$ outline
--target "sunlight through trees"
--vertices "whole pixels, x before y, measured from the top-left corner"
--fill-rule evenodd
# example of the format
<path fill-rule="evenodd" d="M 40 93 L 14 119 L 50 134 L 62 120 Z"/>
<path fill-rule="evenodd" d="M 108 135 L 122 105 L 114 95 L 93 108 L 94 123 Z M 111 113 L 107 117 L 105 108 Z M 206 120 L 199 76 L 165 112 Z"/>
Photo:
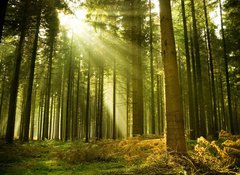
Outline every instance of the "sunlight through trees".
<path fill-rule="evenodd" d="M 108 139 L 118 140 L 134 137 L 165 137 L 168 150 L 186 153 L 186 140 L 195 140 L 202 136 L 209 139 L 217 139 L 218 133 L 222 130 L 235 134 L 239 134 L 239 125 L 240 103 L 239 96 L 240 58 L 239 40 L 240 32 L 238 19 L 240 8 L 239 1 L 204 0 L 200 1 L 192 0 L 171 1 L 167 0 L 68 0 L 63 1 L 59 0 L 3 0 L 0 5 L 0 136 L 5 142 L 10 144 L 18 140 L 25 142 L 32 140 L 61 140 L 66 142 L 80 140 L 87 142 Z"/>

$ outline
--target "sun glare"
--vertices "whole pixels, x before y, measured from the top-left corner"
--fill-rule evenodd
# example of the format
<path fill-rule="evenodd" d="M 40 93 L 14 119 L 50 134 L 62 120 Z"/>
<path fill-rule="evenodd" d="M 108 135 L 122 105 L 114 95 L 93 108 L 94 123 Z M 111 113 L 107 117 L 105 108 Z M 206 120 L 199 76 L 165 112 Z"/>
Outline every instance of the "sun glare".
<path fill-rule="evenodd" d="M 159 10 L 159 0 L 152 0 L 152 2 L 154 5 L 153 12 L 158 14 L 158 17 L 160 13 Z"/>
<path fill-rule="evenodd" d="M 217 36 L 220 37 L 221 23 L 220 11 L 220 7 L 218 6 L 214 11 L 210 12 L 210 17 L 213 21 L 213 23 L 217 26 L 216 31 Z"/>
<path fill-rule="evenodd" d="M 82 31 L 84 27 L 86 27 L 85 19 L 86 17 L 86 10 L 82 8 L 80 8 L 75 11 L 74 10 L 74 14 L 65 14 L 62 12 L 59 13 L 60 24 L 66 28 L 68 30 L 78 31 Z"/>

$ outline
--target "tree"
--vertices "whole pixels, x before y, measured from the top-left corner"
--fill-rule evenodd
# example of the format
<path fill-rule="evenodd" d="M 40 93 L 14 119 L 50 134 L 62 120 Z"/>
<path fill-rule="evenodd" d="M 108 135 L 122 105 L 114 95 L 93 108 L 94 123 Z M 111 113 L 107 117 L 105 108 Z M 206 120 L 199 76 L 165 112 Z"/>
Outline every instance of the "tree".
<path fill-rule="evenodd" d="M 224 66 L 225 64 L 225 74 L 226 78 L 227 90 L 228 108 L 228 110 L 230 125 L 230 129 L 231 133 L 233 133 L 235 132 L 234 129 L 233 119 L 232 110 L 231 94 L 230 83 L 229 77 L 228 62 L 227 49 L 225 35 L 225 31 L 223 25 L 222 9 L 222 5 L 221 0 L 219 0 L 220 11 L 221 25 L 222 42 L 223 46 Z"/>
<path fill-rule="evenodd" d="M 131 38 L 132 44 L 132 73 L 133 99 L 133 134 L 134 136 L 139 135 L 143 135 L 143 113 L 144 115 L 143 106 L 143 80 L 142 59 L 141 47 L 142 41 L 142 22 L 141 5 L 141 1 L 139 0 L 133 0 L 133 2 L 131 2 L 132 18 L 131 34 L 132 34 Z"/>
<path fill-rule="evenodd" d="M 89 141 L 89 120 L 90 104 L 90 92 L 91 84 L 90 86 L 91 74 L 91 64 L 90 55 L 88 58 L 88 63 L 87 78 L 87 88 L 86 103 L 86 108 L 85 123 L 85 142 L 88 143 Z"/>
<path fill-rule="evenodd" d="M 213 120 L 214 122 L 212 128 L 212 134 L 216 136 L 218 129 L 218 120 L 217 113 L 216 100 L 215 83 L 214 72 L 213 61 L 212 50 L 212 46 L 210 36 L 209 22 L 208 17 L 208 13 L 206 5 L 206 0 L 203 0 L 204 12 L 205 17 L 205 21 L 207 36 L 207 44 L 209 57 L 210 67 L 211 79 L 212 97 L 211 101 L 213 105 Z"/>
<path fill-rule="evenodd" d="M 193 39 L 194 51 L 195 55 L 194 56 L 196 65 L 193 64 L 194 67 L 195 65 L 196 70 L 197 88 L 197 95 L 199 95 L 194 97 L 198 99 L 198 101 L 196 111 L 197 112 L 199 113 L 199 127 L 197 128 L 202 136 L 206 137 L 206 121 L 205 117 L 204 100 L 203 96 L 202 77 L 201 63 L 200 56 L 200 51 L 198 35 L 197 23 L 195 11 L 195 5 L 194 0 L 191 0 L 192 19 L 193 31 Z M 198 106 L 200 107 L 197 107 Z"/>
<path fill-rule="evenodd" d="M 172 19 L 171 11 L 170 0 L 160 0 L 160 7 L 161 33 L 162 53 L 165 75 L 166 100 L 166 111 L 167 133 L 167 144 L 168 150 L 172 150 L 181 153 L 186 153 L 186 146 L 184 132 L 184 124 L 180 93 L 180 87 L 178 83 L 179 82 L 178 77 L 177 61 L 176 56 L 176 51 L 174 37 Z"/>
<path fill-rule="evenodd" d="M 25 40 L 27 29 L 28 20 L 27 22 L 28 17 L 27 14 L 29 7 L 30 0 L 27 0 L 23 1 L 24 5 L 22 10 L 20 28 L 20 37 L 18 45 L 16 51 L 16 56 L 15 69 L 13 75 L 13 77 L 11 83 L 10 94 L 10 98 L 8 112 L 7 132 L 6 133 L 6 143 L 13 143 L 14 135 L 14 129 L 16 113 L 17 96 L 18 92 L 19 82 L 19 76 L 20 68 L 22 60 L 23 53 Z"/>
<path fill-rule="evenodd" d="M 31 60 L 31 66 L 29 79 L 28 86 L 27 96 L 26 103 L 24 111 L 24 130 L 23 135 L 24 133 L 23 140 L 23 141 L 27 142 L 29 138 L 29 131 L 30 119 L 31 111 L 32 93 L 33 86 L 35 67 L 35 62 L 37 54 L 37 50 L 39 34 L 40 25 L 41 21 L 42 5 L 42 1 L 40 0 L 37 14 L 36 25 L 34 40 L 32 55 Z"/>
<path fill-rule="evenodd" d="M 150 20 L 149 18 L 150 25 L 149 23 L 150 31 L 150 41 L 149 39 L 150 45 L 150 68 L 151 72 L 150 70 L 151 80 L 151 116 L 152 118 L 151 117 L 152 124 L 151 122 L 152 126 L 152 134 L 155 134 L 156 130 L 155 132 L 155 105 L 154 98 L 155 100 L 154 91 L 154 76 L 153 59 L 153 32 L 152 15 L 152 2 L 153 1 L 149 0 L 149 14 Z"/>
<path fill-rule="evenodd" d="M 196 116 L 194 113 L 194 107 L 192 87 L 191 71 L 190 56 L 188 40 L 188 36 L 187 23 L 185 11 L 185 4 L 184 0 L 181 0 L 182 12 L 183 23 L 184 33 L 184 37 L 185 51 L 186 59 L 187 73 L 188 91 L 188 97 L 189 111 L 190 129 L 190 137 L 191 139 L 195 139 L 196 137 L 196 122 Z"/>
<path fill-rule="evenodd" d="M 51 1 L 50 0 L 48 4 L 47 5 L 46 15 L 46 19 L 48 30 L 48 39 L 47 44 L 49 48 L 48 57 L 48 70 L 46 91 L 46 95 L 44 111 L 43 128 L 43 132 L 42 139 L 49 138 L 49 131 L 48 133 L 49 127 L 49 114 L 51 93 L 52 79 L 52 66 L 54 54 L 54 48 L 58 31 L 59 24 L 56 7 L 56 3 L 55 0 Z"/>

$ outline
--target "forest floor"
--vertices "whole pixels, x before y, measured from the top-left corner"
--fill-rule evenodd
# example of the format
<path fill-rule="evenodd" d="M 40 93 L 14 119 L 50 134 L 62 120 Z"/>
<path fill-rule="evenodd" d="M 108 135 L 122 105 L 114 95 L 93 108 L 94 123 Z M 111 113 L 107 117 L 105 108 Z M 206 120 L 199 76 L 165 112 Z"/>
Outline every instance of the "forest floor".
<path fill-rule="evenodd" d="M 113 175 L 114 174 L 146 174 L 208 174 L 240 174 L 240 137 L 232 135 L 223 131 L 218 140 L 214 141 L 208 141 L 202 137 L 195 141 L 188 141 L 188 155 L 179 155 L 166 153 L 165 148 L 165 141 L 163 138 L 159 139 L 147 137 L 140 137 L 123 140 L 104 140 L 96 142 L 85 143 L 80 141 L 76 142 L 46 141 L 33 141 L 24 144 L 16 142 L 10 146 L 0 142 L 0 174 L 6 174 L 19 175 L 26 174 L 41 175 L 49 174 L 51 175 L 62 174 L 66 175 L 71 174 L 94 175 L 103 174 Z"/>

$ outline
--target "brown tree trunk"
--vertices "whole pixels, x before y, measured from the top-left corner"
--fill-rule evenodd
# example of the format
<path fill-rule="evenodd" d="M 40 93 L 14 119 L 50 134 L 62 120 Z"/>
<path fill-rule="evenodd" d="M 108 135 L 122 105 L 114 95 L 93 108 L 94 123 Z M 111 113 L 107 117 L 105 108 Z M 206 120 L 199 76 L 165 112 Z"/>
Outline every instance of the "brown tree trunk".
<path fill-rule="evenodd" d="M 232 109 L 231 96 L 231 92 L 229 80 L 228 63 L 227 52 L 227 48 L 225 38 L 225 34 L 223 24 L 222 11 L 222 7 L 221 0 L 219 0 L 220 11 L 221 23 L 222 38 L 223 50 L 224 54 L 225 72 L 226 76 L 227 92 L 228 105 L 228 109 L 229 119 L 230 129 L 229 129 L 232 134 L 234 134 L 235 133 L 233 120 Z"/>
<path fill-rule="evenodd" d="M 20 39 L 17 48 L 16 53 L 16 57 L 15 68 L 13 76 L 11 83 L 10 92 L 10 98 L 8 112 L 8 118 L 6 135 L 5 140 L 6 138 L 6 143 L 13 143 L 14 135 L 14 129 L 16 113 L 17 96 L 18 92 L 19 82 L 19 75 L 20 69 L 23 53 L 25 40 L 27 28 L 27 17 L 30 0 L 25 0 L 24 3 L 24 7 L 21 20 L 20 33 Z"/>
<path fill-rule="evenodd" d="M 30 72 L 28 84 L 28 88 L 27 95 L 26 103 L 24 111 L 24 125 L 25 125 L 24 129 L 24 133 L 23 140 L 24 142 L 28 142 L 29 138 L 29 127 L 30 121 L 31 107 L 32 97 L 32 93 L 34 78 L 35 66 L 35 62 L 37 54 L 38 40 L 39 36 L 39 32 L 41 20 L 42 2 L 43 1 L 38 2 L 40 3 L 39 11 L 38 11 L 36 23 L 36 27 L 34 39 L 32 55 L 31 59 Z"/>
<path fill-rule="evenodd" d="M 206 2 L 207 1 L 203 0 L 204 9 L 205 21 L 207 36 L 207 42 L 209 58 L 210 66 L 211 80 L 212 98 L 211 103 L 212 101 L 213 107 L 213 121 L 214 121 L 212 129 L 212 133 L 216 136 L 218 129 L 218 119 L 217 114 L 216 99 L 215 84 L 214 71 L 213 62 L 212 53 L 212 49 L 210 35 L 208 20 L 208 15 L 207 11 Z"/>
<path fill-rule="evenodd" d="M 198 98 L 198 102 L 199 110 L 198 109 L 199 117 L 199 122 L 200 128 L 199 126 L 200 135 L 204 137 L 206 137 L 206 122 L 204 104 L 203 92 L 202 81 L 201 69 L 200 52 L 198 37 L 198 33 L 197 24 L 195 13 L 195 7 L 194 0 L 191 0 L 192 19 L 193 21 L 193 41 L 195 54 L 196 66 L 196 70 L 197 86 L 198 96 L 195 98 Z"/>
<path fill-rule="evenodd" d="M 114 58 L 113 74 L 113 139 L 116 139 L 116 58 Z"/>
<path fill-rule="evenodd" d="M 187 24 L 185 12 L 185 4 L 184 0 L 181 0 L 182 12 L 183 23 L 184 31 L 184 36 L 185 50 L 186 62 L 187 70 L 187 74 L 188 92 L 188 102 L 189 110 L 190 128 L 190 139 L 196 139 L 196 134 L 195 130 L 196 130 L 195 124 L 196 120 L 196 117 L 194 113 L 194 107 L 192 87 L 191 69 L 190 58 L 189 46 L 188 41 L 188 35 Z"/>
<path fill-rule="evenodd" d="M 153 57 L 153 37 L 152 20 L 152 2 L 153 1 L 149 0 L 149 14 L 150 20 L 149 18 L 150 25 L 149 23 L 150 27 L 150 41 L 149 39 L 150 47 L 150 68 L 151 84 L 151 126 L 152 134 L 155 134 L 156 133 L 155 124 L 155 104 L 154 87 L 154 74 Z"/>
<path fill-rule="evenodd" d="M 141 54 L 142 32 L 142 28 L 141 24 L 142 20 L 140 7 L 141 1 L 139 0 L 133 0 L 132 5 L 132 11 L 133 15 L 132 22 L 132 70 L 132 78 L 133 98 L 133 136 L 139 135 L 143 135 L 144 131 L 143 121 L 144 119 L 144 113 L 143 108 L 144 110 L 143 99 L 143 83 L 142 62 Z"/>
<path fill-rule="evenodd" d="M 162 53 L 164 66 L 165 76 L 166 100 L 166 110 L 167 132 L 167 149 L 170 151 L 175 151 L 181 153 L 186 153 L 186 147 L 184 131 L 184 125 L 183 114 L 180 96 L 180 89 L 178 76 L 178 72 L 176 55 L 176 51 L 174 37 L 172 20 L 171 11 L 170 0 L 160 0 L 160 5 L 161 33 Z"/>
<path fill-rule="evenodd" d="M 87 85 L 87 89 L 86 104 L 86 109 L 85 124 L 85 142 L 88 143 L 89 141 L 89 117 L 90 107 L 89 109 L 90 103 L 90 80 L 91 76 L 90 78 L 91 73 L 90 75 L 91 71 L 90 58 L 89 56 L 88 60 L 89 58 L 88 63 L 88 72 Z"/>

